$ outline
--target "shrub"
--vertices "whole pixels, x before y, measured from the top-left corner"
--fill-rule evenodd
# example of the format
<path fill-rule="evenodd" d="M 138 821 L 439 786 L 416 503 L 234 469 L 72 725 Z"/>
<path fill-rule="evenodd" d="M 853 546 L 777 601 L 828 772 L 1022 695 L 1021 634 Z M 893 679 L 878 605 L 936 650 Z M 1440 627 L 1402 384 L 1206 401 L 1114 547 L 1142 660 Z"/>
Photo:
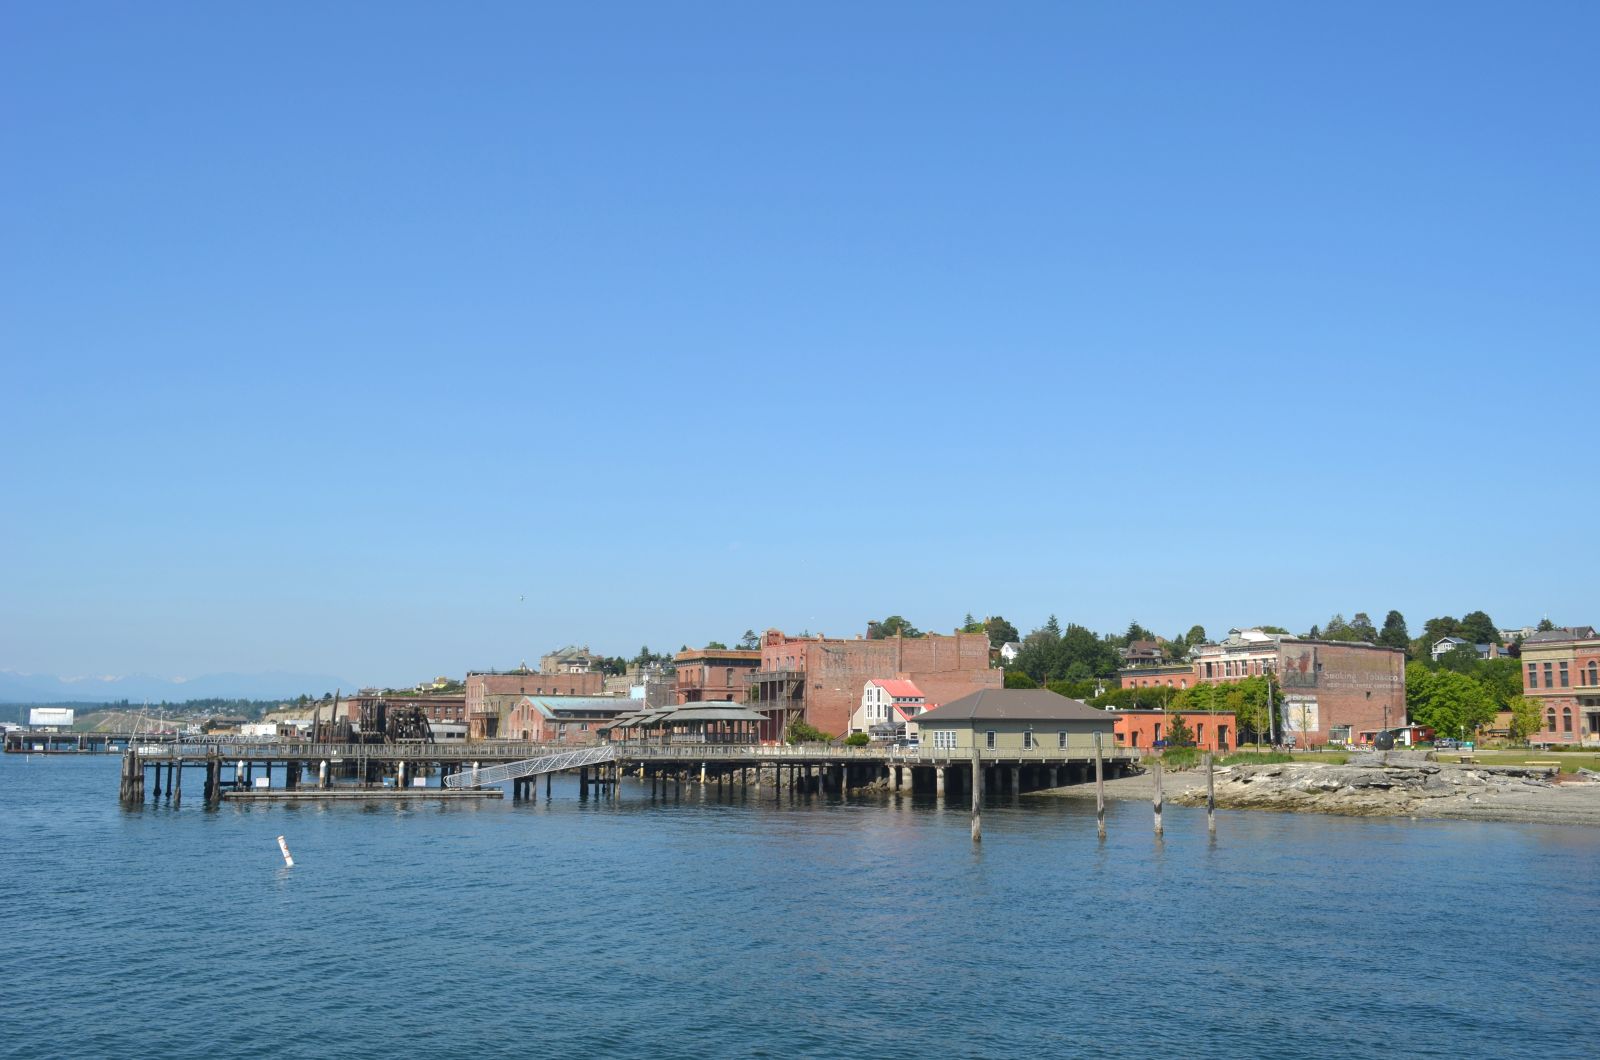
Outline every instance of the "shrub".
<path fill-rule="evenodd" d="M 866 746 L 871 742 L 869 736 L 865 733 L 855 733 L 848 736 L 844 742 L 847 746 L 857 747 Z"/>

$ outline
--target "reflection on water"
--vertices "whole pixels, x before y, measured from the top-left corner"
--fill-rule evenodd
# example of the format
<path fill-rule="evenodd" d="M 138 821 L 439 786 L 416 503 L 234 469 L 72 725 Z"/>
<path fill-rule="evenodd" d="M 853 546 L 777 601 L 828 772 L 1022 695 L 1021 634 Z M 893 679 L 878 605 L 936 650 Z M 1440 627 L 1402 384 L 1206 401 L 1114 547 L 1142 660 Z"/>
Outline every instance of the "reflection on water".
<path fill-rule="evenodd" d="M 687 1055 L 1069 1055 L 1500 1056 L 1512 1049 L 1577 1057 L 1600 987 L 1591 954 L 1600 895 L 1600 832 L 1587 829 L 1221 813 L 1216 841 L 1207 838 L 1203 812 L 1168 806 L 1164 840 L 1153 837 L 1148 804 L 1111 804 L 1108 840 L 1096 840 L 1092 802 L 1030 800 L 987 807 L 983 845 L 969 842 L 967 808 L 893 795 L 846 801 L 696 789 L 654 800 L 634 782 L 615 800 L 578 801 L 575 781 L 559 778 L 545 801 L 452 803 L 304 804 L 118 809 L 115 758 L 39 761 L 0 759 L 0 899 L 8 915 L 1 956 L 0 1056 L 141 1052 L 168 1057 L 509 1052 Z M 285 869 L 275 838 L 286 835 L 297 866 Z"/>

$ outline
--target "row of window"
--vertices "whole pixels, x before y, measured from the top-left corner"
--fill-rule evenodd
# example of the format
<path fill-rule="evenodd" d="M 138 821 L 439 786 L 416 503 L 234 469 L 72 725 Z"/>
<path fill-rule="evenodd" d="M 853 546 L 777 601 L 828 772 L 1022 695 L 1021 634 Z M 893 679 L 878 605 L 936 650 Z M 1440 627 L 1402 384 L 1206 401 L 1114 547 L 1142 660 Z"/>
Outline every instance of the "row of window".
<path fill-rule="evenodd" d="M 1567 661 L 1561 661 L 1555 665 L 1548 661 L 1542 664 L 1543 678 L 1543 687 L 1548 689 L 1570 687 L 1569 676 L 1569 665 Z M 1578 682 L 1581 687 L 1593 687 L 1600 686 L 1600 662 L 1590 660 L 1585 667 L 1578 667 Z M 1526 670 L 1526 686 L 1531 689 L 1540 687 L 1540 663 L 1528 663 Z"/>
<path fill-rule="evenodd" d="M 956 749 L 956 732 L 949 730 L 933 730 L 933 748 L 951 750 Z M 1023 749 L 1031 749 L 1041 745 L 1032 731 L 1024 731 L 1023 736 Z M 996 747 L 997 731 L 989 730 L 985 732 L 985 747 L 993 751 Z M 1068 735 L 1066 731 L 1057 731 L 1057 749 L 1066 749 L 1068 745 Z"/>
<path fill-rule="evenodd" d="M 1249 660 L 1225 661 L 1220 663 L 1204 662 L 1204 676 L 1208 678 L 1219 677 L 1236 677 L 1257 676 L 1273 671 L 1272 660 Z"/>

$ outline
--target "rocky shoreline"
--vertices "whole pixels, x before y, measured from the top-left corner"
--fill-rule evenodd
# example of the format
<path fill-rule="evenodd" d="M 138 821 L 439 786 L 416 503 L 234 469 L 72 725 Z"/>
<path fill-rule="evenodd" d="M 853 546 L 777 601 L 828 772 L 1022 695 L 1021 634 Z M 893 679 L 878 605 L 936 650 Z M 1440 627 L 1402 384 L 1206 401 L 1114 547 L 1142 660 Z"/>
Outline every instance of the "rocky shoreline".
<path fill-rule="evenodd" d="M 1586 778 L 1563 777 L 1539 767 L 1460 765 L 1429 761 L 1420 753 L 1391 752 L 1360 757 L 1345 765 L 1328 765 L 1315 762 L 1222 767 L 1215 774 L 1215 800 L 1218 808 L 1328 813 L 1350 816 L 1472 819 L 1600 826 L 1600 784 Z M 1204 772 L 1168 773 L 1163 780 L 1167 801 L 1176 805 L 1203 806 L 1205 802 Z M 1107 796 L 1114 798 L 1151 798 L 1154 782 L 1147 774 L 1107 784 Z M 1093 785 L 1080 785 L 1070 789 L 1051 789 L 1049 795 L 1093 798 Z"/>

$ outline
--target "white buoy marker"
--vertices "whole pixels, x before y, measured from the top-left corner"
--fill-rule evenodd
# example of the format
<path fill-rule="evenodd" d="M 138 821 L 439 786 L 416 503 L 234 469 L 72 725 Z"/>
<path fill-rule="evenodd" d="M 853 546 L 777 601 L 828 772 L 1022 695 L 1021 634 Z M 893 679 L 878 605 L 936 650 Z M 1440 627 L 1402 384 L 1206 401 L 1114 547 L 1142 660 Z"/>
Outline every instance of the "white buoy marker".
<path fill-rule="evenodd" d="M 295 863 L 287 846 L 285 837 L 281 835 L 277 837 L 277 841 L 283 856 L 286 867 L 293 868 Z"/>

